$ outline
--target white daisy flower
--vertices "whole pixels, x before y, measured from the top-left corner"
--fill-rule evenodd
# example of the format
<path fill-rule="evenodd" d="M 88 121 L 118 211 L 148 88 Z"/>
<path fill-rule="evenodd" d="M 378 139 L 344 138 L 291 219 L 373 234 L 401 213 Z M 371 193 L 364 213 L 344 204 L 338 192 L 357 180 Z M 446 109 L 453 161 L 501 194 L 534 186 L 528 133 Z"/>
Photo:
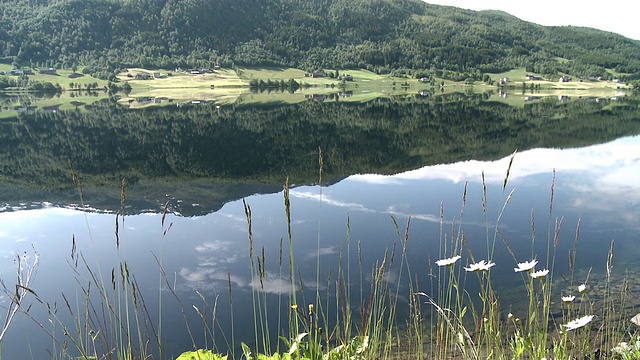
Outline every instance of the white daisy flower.
<path fill-rule="evenodd" d="M 482 260 L 474 264 L 470 264 L 468 268 L 464 267 L 465 270 L 469 272 L 481 271 L 485 271 L 490 269 L 491 267 L 495 265 L 495 263 L 491 262 L 487 262 L 484 260 Z"/>
<path fill-rule="evenodd" d="M 513 269 L 515 272 L 519 272 L 532 270 L 536 265 L 539 262 L 536 260 L 531 260 L 533 261 L 528 261 L 520 263 L 517 264 L 518 267 Z"/>
<path fill-rule="evenodd" d="M 578 286 L 578 290 L 580 293 L 584 293 L 586 290 L 586 285 L 584 284 L 582 284 Z"/>
<path fill-rule="evenodd" d="M 549 273 L 549 271 L 548 269 L 544 269 L 542 270 L 541 270 L 531 273 L 530 276 L 535 279 L 537 278 L 541 278 L 545 276 Z"/>
<path fill-rule="evenodd" d="M 571 295 L 569 296 L 562 296 L 562 301 L 565 303 L 570 303 L 574 301 L 575 300 L 575 296 Z"/>
<path fill-rule="evenodd" d="M 462 257 L 458 255 L 450 258 L 443 259 L 436 261 L 436 264 L 439 266 L 452 266 L 454 263 Z"/>
<path fill-rule="evenodd" d="M 630 353 L 633 351 L 631 346 L 626 342 L 620 342 L 617 347 L 612 348 L 612 351 L 620 355 L 622 355 Z"/>
<path fill-rule="evenodd" d="M 570 331 L 583 327 L 591 322 L 594 317 L 594 315 L 588 315 L 577 319 L 569 322 L 569 323 L 562 325 L 566 327 L 567 331 Z"/>

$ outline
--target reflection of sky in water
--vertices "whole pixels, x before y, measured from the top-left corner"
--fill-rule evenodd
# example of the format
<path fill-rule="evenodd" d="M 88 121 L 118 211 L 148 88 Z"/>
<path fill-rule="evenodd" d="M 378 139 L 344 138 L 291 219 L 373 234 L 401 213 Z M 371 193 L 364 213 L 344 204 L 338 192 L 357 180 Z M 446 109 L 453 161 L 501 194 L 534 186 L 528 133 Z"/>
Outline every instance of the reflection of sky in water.
<path fill-rule="evenodd" d="M 577 266 L 583 269 L 593 266 L 595 271 L 602 271 L 611 239 L 616 241 L 616 261 L 621 272 L 636 258 L 640 218 L 640 137 L 631 137 L 592 147 L 566 150 L 536 149 L 516 154 L 505 194 L 501 190 L 509 158 L 491 162 L 472 161 L 428 167 L 391 176 L 355 175 L 327 188 L 298 187 L 291 190 L 292 231 L 296 259 L 309 302 L 316 286 L 324 292 L 329 274 L 335 279 L 341 250 L 344 256 L 343 267 L 350 266 L 354 285 L 359 276 L 367 278 L 371 268 L 398 239 L 392 218 L 397 220 L 400 233 L 404 234 L 407 218 L 411 216 L 408 259 L 412 271 L 424 275 L 442 253 L 440 229 L 440 213 L 443 208 L 444 238 L 450 239 L 453 224 L 460 225 L 464 184 L 468 182 L 462 225 L 465 236 L 477 260 L 487 257 L 486 242 L 493 243 L 493 228 L 502 202 L 510 190 L 516 189 L 500 221 L 500 230 L 521 262 L 536 256 L 544 265 L 550 223 L 563 218 L 556 270 L 566 272 L 567 252 L 573 245 L 577 221 L 582 220 Z M 164 227 L 172 226 L 166 236 L 162 237 L 161 214 L 127 216 L 121 235 L 121 256 L 126 257 L 143 290 L 147 291 L 147 306 L 156 307 L 159 276 L 154 255 L 159 257 L 170 281 L 174 282 L 186 306 L 202 305 L 194 289 L 211 298 L 218 296 L 219 321 L 228 326 L 228 281 L 232 283 L 237 322 L 250 324 L 251 288 L 270 294 L 288 294 L 291 290 L 287 264 L 288 244 L 283 194 L 254 195 L 246 199 L 252 210 L 254 257 L 265 255 L 267 272 L 262 283 L 250 276 L 248 231 L 242 201 L 232 201 L 215 213 L 189 219 L 168 215 Z M 117 264 L 113 215 L 86 214 L 70 210 L 48 209 L 0 213 L 0 253 L 4 259 L 0 268 L 2 279 L 9 283 L 14 280 L 12 260 L 16 252 L 29 251 L 32 245 L 41 255 L 41 265 L 32 288 L 46 301 L 60 301 L 60 293 L 71 294 L 76 290 L 68 261 L 73 237 L 91 265 L 99 261 L 102 272 L 107 273 Z M 21 316 L 3 344 L 3 356 L 11 358 L 25 350 L 25 331 L 36 348 L 41 333 L 30 320 Z M 505 286 L 522 284 L 512 269 L 517 263 L 506 250 L 501 239 L 496 240 L 494 279 Z M 482 175 L 483 170 L 488 188 L 488 231 L 482 209 Z M 553 169 L 557 170 L 553 216 L 549 217 L 549 203 Z M 185 335 L 176 337 L 178 349 L 188 350 L 191 346 Z M 536 244 L 532 247 L 531 212 L 535 217 Z M 238 330 L 237 337 L 251 339 L 251 329 Z M 34 303 L 32 314 L 46 318 L 46 313 Z M 361 246 L 363 264 L 360 270 L 357 260 L 358 242 Z M 184 327 L 180 320 L 167 316 L 166 323 Z M 398 273 L 397 264 L 388 277 L 395 282 Z M 350 245 L 347 249 L 347 218 L 350 223 Z M 461 263 L 470 261 L 466 249 Z M 319 253 L 320 275 L 316 276 Z M 280 265 L 280 243 L 284 253 Z M 189 314 L 196 326 L 195 314 Z"/>

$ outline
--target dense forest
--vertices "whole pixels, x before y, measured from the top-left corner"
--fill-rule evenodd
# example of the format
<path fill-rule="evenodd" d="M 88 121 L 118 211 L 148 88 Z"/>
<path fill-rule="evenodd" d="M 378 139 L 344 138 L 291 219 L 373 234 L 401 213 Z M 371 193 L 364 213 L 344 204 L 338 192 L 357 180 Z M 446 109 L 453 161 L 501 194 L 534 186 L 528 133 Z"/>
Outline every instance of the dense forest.
<path fill-rule="evenodd" d="M 614 76 L 607 69 L 627 74 L 627 81 L 640 76 L 640 42 L 613 33 L 578 27 L 546 27 L 523 21 L 503 12 L 493 11 L 473 11 L 429 4 L 418 0 L 72 0 L 5 0 L 0 3 L 0 61 L 18 66 L 86 67 L 93 74 L 108 78 L 116 69 L 135 66 L 144 67 L 173 68 L 179 66 L 285 66 L 312 70 L 322 68 L 365 68 L 381 73 L 415 76 L 428 72 L 453 79 L 480 78 L 483 73 L 525 67 L 528 71 L 544 74 L 565 73 L 576 76 Z"/>
<path fill-rule="evenodd" d="M 317 177 L 317 151 L 323 148 L 326 182 L 358 173 L 396 173 L 428 165 L 472 159 L 497 159 L 508 155 L 515 149 L 524 150 L 537 147 L 583 146 L 612 140 L 621 136 L 640 133 L 640 105 L 636 100 L 600 101 L 577 99 L 567 102 L 549 99 L 519 108 L 482 101 L 482 95 L 469 96 L 453 94 L 448 97 L 427 98 L 415 97 L 376 100 L 366 103 L 324 103 L 311 101 L 287 106 L 231 106 L 225 107 L 205 106 L 153 108 L 131 111 L 109 102 L 98 103 L 88 111 L 24 114 L 0 121 L 0 182 L 48 190 L 73 188 L 69 163 L 71 161 L 88 187 L 108 186 L 117 188 L 124 177 L 130 185 L 188 181 L 199 179 L 280 185 L 288 175 L 293 183 L 313 183 Z"/>

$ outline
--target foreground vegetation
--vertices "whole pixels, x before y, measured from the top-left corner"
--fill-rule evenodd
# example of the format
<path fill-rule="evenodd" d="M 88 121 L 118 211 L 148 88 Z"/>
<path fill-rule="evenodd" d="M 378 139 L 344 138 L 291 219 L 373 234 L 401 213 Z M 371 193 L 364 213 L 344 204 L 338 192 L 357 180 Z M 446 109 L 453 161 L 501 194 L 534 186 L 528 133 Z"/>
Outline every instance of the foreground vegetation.
<path fill-rule="evenodd" d="M 279 278 L 290 283 L 291 291 L 274 299 L 259 291 L 266 274 L 264 252 L 254 248 L 251 205 L 244 201 L 248 241 L 248 259 L 251 276 L 256 282 L 251 294 L 253 307 L 250 321 L 245 314 L 242 321 L 253 325 L 255 339 L 236 339 L 234 335 L 234 290 L 229 279 L 228 298 L 231 314 L 231 333 L 214 335 L 216 305 L 199 293 L 203 305 L 192 305 L 202 321 L 200 325 L 184 322 L 195 349 L 179 356 L 177 360 L 194 359 L 374 359 L 432 358 L 445 359 L 590 359 L 604 357 L 632 360 L 639 353 L 636 324 L 629 321 L 633 314 L 627 306 L 633 279 L 620 278 L 614 271 L 614 241 L 610 246 L 602 276 L 578 272 L 575 267 L 580 251 L 580 223 L 577 224 L 568 259 L 558 255 L 563 230 L 562 219 L 554 215 L 555 173 L 552 178 L 549 211 L 542 226 L 547 238 L 537 238 L 536 231 L 540 226 L 532 219 L 532 253 L 524 256 L 513 251 L 500 223 L 514 194 L 508 182 L 513 156 L 501 187 L 501 198 L 497 208 L 488 207 L 487 184 L 483 184 L 482 211 L 485 217 L 486 243 L 477 249 L 466 237 L 463 224 L 467 193 L 466 184 L 463 189 L 460 215 L 450 220 L 440 216 L 439 250 L 436 259 L 428 259 L 428 278 L 419 278 L 409 262 L 411 218 L 404 225 L 391 218 L 397 238 L 377 264 L 364 264 L 358 259 L 357 270 L 348 266 L 351 256 L 360 259 L 361 243 L 351 244 L 349 217 L 346 226 L 346 240 L 342 249 L 338 269 L 322 291 L 318 282 L 315 291 L 304 293 L 295 258 L 296 244 L 292 229 L 289 183 L 285 183 L 283 195 L 287 232 L 280 243 Z M 126 187 L 122 184 L 122 210 L 116 215 L 115 244 L 120 259 L 110 273 L 75 248 L 75 237 L 69 263 L 75 273 L 79 290 L 75 297 L 63 294 L 67 310 L 73 315 L 74 323 L 69 324 L 43 299 L 38 306 L 47 306 L 51 324 L 35 319 L 53 339 L 52 359 L 117 359 L 168 358 L 162 347 L 162 325 L 156 320 L 155 309 L 148 308 L 134 274 L 128 268 L 126 244 L 123 236 Z M 28 309 L 20 307 L 26 297 L 37 297 L 37 290 L 30 287 L 33 271 L 37 266 L 37 255 L 32 263 L 27 256 L 18 257 L 18 283 L 15 290 L 5 287 L 5 294 L 10 300 L 9 315 L 21 311 L 29 317 Z M 505 268 L 508 273 L 521 278 L 527 304 L 522 308 L 505 303 L 491 274 Z M 161 257 L 158 261 L 159 286 L 178 301 L 184 316 L 185 307 L 164 271 Z M 497 264 L 492 261 L 499 248 L 506 248 L 513 258 L 513 265 Z M 171 223 L 165 221 L 166 207 L 161 222 L 162 238 L 171 234 Z M 204 331 L 205 344 L 196 344 L 191 331 Z M 84 188 L 72 167 L 74 181 L 82 200 Z M 225 341 L 229 347 L 227 352 L 210 351 Z M 555 268 L 567 267 L 570 273 L 559 278 Z M 398 316 L 399 307 L 408 307 L 408 315 L 405 319 Z M 324 160 L 320 152 L 319 165 L 321 185 Z M 360 294 L 350 289 L 353 283 L 360 284 Z M 277 302 L 278 314 L 267 312 Z M 596 287 L 594 277 L 602 278 L 603 283 Z M 353 304 L 360 304 L 360 312 L 352 311 Z M 5 322 L 5 330 L 11 324 L 12 315 Z M 536 252 L 538 242 L 546 252 Z M 270 322 L 278 322 L 272 334 Z M 318 237 L 318 267 L 320 254 Z M 368 274 L 371 280 L 363 283 Z"/>

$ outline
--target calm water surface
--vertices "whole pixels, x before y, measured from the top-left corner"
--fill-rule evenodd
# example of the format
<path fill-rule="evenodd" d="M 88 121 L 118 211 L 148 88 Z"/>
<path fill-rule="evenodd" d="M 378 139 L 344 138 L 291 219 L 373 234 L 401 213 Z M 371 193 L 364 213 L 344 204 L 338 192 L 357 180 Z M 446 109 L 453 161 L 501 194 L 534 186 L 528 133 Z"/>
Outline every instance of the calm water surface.
<path fill-rule="evenodd" d="M 612 239 L 615 243 L 614 272 L 620 277 L 638 268 L 640 224 L 640 136 L 629 135 L 598 143 L 560 148 L 525 146 L 514 157 L 507 186 L 502 190 L 511 156 L 502 153 L 490 160 L 437 161 L 425 166 L 413 166 L 413 160 L 401 171 L 390 171 L 382 164 L 384 175 L 369 173 L 329 176 L 324 185 L 292 184 L 290 192 L 293 248 L 306 302 L 313 302 L 318 288 L 324 301 L 328 279 L 337 273 L 341 251 L 353 274 L 353 292 L 359 294 L 358 278 L 362 277 L 367 290 L 371 267 L 399 240 L 394 223 L 395 218 L 402 234 L 410 217 L 407 261 L 426 292 L 431 289 L 428 274 L 436 259 L 450 256 L 442 246 L 461 225 L 475 259 L 487 258 L 487 245 L 494 242 L 494 227 L 507 194 L 514 192 L 497 225 L 517 258 L 512 258 L 501 239 L 496 240 L 492 278 L 504 305 L 519 306 L 523 280 L 512 271 L 517 262 L 535 258 L 546 265 L 548 239 L 556 221 L 562 222 L 555 271 L 568 276 L 567 252 L 573 248 L 577 224 L 581 222 L 576 265 L 576 282 L 583 281 L 591 268 L 593 280 L 602 276 Z M 86 185 L 83 208 L 78 193 L 74 188 L 59 189 L 5 190 L 6 204 L 0 215 L 1 278 L 10 290 L 15 278 L 15 254 L 39 252 L 41 261 L 31 287 L 44 302 L 55 308 L 63 324 L 56 323 L 43 305 L 30 296 L 29 316 L 19 314 L 1 346 L 5 358 L 40 358 L 55 346 L 43 328 L 64 340 L 63 325 L 75 330 L 72 318 L 83 311 L 82 287 L 87 285 L 89 273 L 73 274 L 72 243 L 97 275 L 110 286 L 111 272 L 124 258 L 136 279 L 153 319 L 158 319 L 158 298 L 162 297 L 162 334 L 167 352 L 173 356 L 193 347 L 178 305 L 159 272 L 160 263 L 186 310 L 186 317 L 198 347 L 213 346 L 202 335 L 202 324 L 192 306 L 207 308 L 197 291 L 207 299 L 210 311 L 217 299 L 216 347 L 224 352 L 228 347 L 222 334 L 230 341 L 228 282 L 233 290 L 236 341 L 253 342 L 251 303 L 252 289 L 267 294 L 271 314 L 277 314 L 278 295 L 284 295 L 283 311 L 287 311 L 286 296 L 292 291 L 286 263 L 280 267 L 280 243 L 287 244 L 287 226 L 281 182 L 262 183 L 201 178 L 185 180 L 189 191 L 169 183 L 157 183 L 161 193 L 146 190 L 144 182 L 129 185 L 124 221 L 120 221 L 118 241 L 114 233 L 118 204 L 108 201 L 120 197 L 117 185 L 98 191 Z M 250 272 L 248 227 L 242 198 L 251 208 L 254 255 L 264 253 L 266 273 L 262 284 Z M 397 261 L 387 278 L 401 289 L 400 316 L 408 310 L 406 274 L 398 281 L 400 268 Z M 483 212 L 483 172 L 487 189 L 487 213 Z M 312 153 L 305 161 L 317 169 L 317 155 Z M 163 223 L 162 207 L 168 199 L 170 206 Z M 74 316 L 70 316 L 62 294 L 68 299 Z M 466 248 L 460 261 L 471 262 Z M 351 306 L 358 308 L 361 297 L 357 294 Z M 497 143 L 507 134 L 493 135 Z M 325 156 L 330 163 L 333 155 L 328 150 Z M 358 262 L 358 245 L 361 249 L 362 263 Z M 2 305 L 8 306 L 7 296 L 2 297 Z M 552 214 L 550 208 L 552 183 L 553 187 Z M 370 147 L 373 159 L 377 149 Z"/>

